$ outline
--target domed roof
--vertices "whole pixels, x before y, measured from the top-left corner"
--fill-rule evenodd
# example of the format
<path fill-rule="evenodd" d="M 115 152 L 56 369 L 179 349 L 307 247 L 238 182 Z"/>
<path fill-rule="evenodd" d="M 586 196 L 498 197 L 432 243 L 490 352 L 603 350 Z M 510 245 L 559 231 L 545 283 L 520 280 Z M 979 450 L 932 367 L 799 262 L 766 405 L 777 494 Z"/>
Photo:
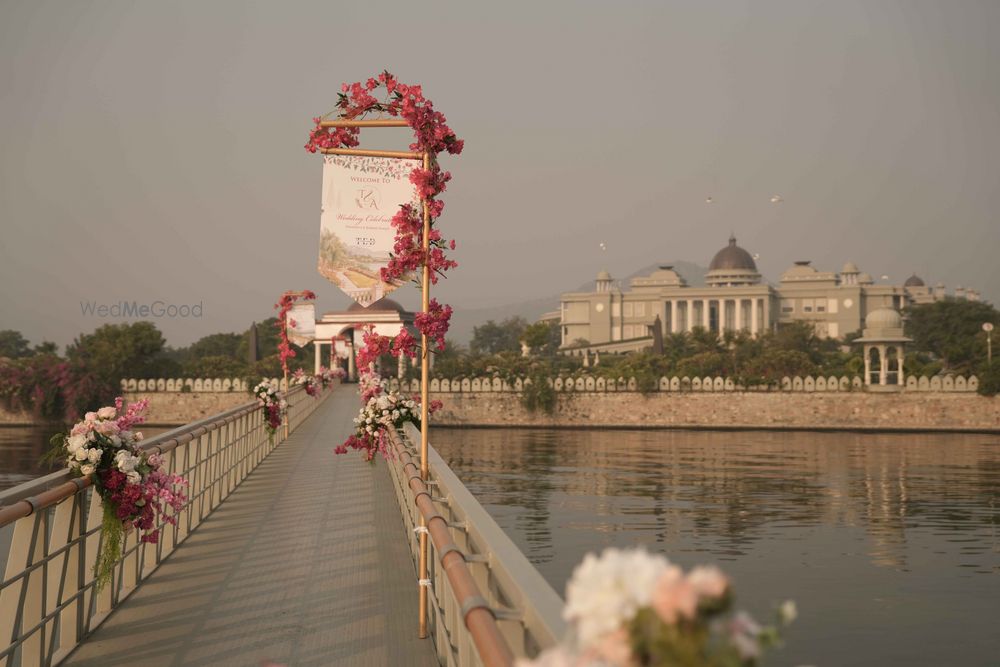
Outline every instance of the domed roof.
<path fill-rule="evenodd" d="M 605 270 L 601 270 L 597 275 L 597 280 L 601 281 L 608 280 L 612 280 L 611 276 L 609 272 Z"/>
<path fill-rule="evenodd" d="M 900 329 L 903 325 L 901 316 L 896 310 L 886 307 L 882 307 L 868 313 L 865 319 L 865 326 L 866 330 L 885 329 Z"/>
<path fill-rule="evenodd" d="M 921 287 L 925 286 L 925 282 L 919 277 L 915 273 L 905 281 L 904 286 L 907 287 Z"/>
<path fill-rule="evenodd" d="M 346 312 L 352 312 L 363 311 L 367 312 L 380 311 L 384 312 L 389 311 L 393 311 L 399 313 L 403 313 L 407 312 L 405 308 L 398 303 L 391 299 L 384 297 L 366 307 L 357 302 L 352 303 L 348 308 Z"/>
<path fill-rule="evenodd" d="M 841 271 L 842 274 L 856 274 L 860 272 L 856 264 L 849 260 L 843 267 Z"/>
<path fill-rule="evenodd" d="M 858 283 L 866 285 L 875 283 L 871 275 L 867 273 L 860 273 L 858 277 Z"/>
<path fill-rule="evenodd" d="M 730 237 L 728 245 L 717 252 L 711 261 L 709 268 L 710 271 L 735 269 L 740 270 L 747 270 L 756 272 L 757 268 L 753 258 L 750 253 L 737 245 L 735 235 Z"/>

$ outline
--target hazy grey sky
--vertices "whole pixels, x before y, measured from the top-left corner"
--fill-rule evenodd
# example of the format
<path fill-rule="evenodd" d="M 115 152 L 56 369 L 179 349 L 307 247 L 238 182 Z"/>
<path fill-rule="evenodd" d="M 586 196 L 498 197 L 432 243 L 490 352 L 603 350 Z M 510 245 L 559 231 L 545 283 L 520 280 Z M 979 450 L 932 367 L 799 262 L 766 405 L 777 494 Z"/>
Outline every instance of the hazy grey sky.
<path fill-rule="evenodd" d="M 458 241 L 459 268 L 437 293 L 458 308 L 512 302 L 576 287 L 603 266 L 619 277 L 652 262 L 683 259 L 705 264 L 733 230 L 772 282 L 795 260 L 810 259 L 822 270 L 837 270 L 850 258 L 864 271 L 901 281 L 914 270 L 929 282 L 977 287 L 992 302 L 1000 296 L 1000 1 L 842 1 L 391 3 L 285 2 L 93 2 L 0 0 L 0 328 L 20 328 L 33 343 L 47 338 L 63 344 L 107 321 L 82 315 L 80 301 L 203 302 L 203 318 L 157 321 L 172 345 L 185 344 L 209 332 L 240 329 L 269 315 L 282 290 L 314 288 L 320 312 L 348 303 L 317 271 L 321 159 L 302 150 L 312 117 L 332 109 L 340 85 L 389 69 L 406 82 L 419 83 L 467 144 L 464 155 L 442 159 L 453 174 L 441 227 Z M 361 138 L 366 147 L 403 147 L 406 137 L 373 131 Z M 416 304 L 416 290 L 406 289 L 400 301 Z"/>

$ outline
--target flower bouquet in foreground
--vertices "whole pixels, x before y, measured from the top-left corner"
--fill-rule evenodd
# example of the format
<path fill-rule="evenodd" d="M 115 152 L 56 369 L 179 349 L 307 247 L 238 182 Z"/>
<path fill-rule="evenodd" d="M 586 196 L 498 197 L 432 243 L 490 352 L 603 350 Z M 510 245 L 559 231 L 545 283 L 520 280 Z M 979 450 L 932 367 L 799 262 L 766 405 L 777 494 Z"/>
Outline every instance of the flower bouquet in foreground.
<path fill-rule="evenodd" d="M 788 600 L 776 610 L 776 625 L 761 626 L 743 611 L 731 613 L 732 595 L 730 580 L 715 566 L 699 566 L 686 573 L 662 556 L 652 555 L 640 549 L 624 550 L 608 548 L 599 557 L 589 553 L 574 572 L 567 586 L 564 617 L 572 626 L 571 638 L 567 643 L 547 650 L 534 660 L 519 660 L 516 667 L 639 667 L 745 667 L 757 664 L 764 650 L 780 643 L 779 627 L 787 626 L 796 616 L 795 604 Z"/>
<path fill-rule="evenodd" d="M 133 403 L 122 413 L 123 399 L 118 397 L 114 407 L 103 407 L 95 412 L 88 412 L 83 420 L 74 425 L 68 435 L 60 434 L 51 439 L 59 455 L 65 457 L 66 465 L 75 476 L 90 476 L 103 505 L 102 540 L 94 570 L 98 590 L 102 589 L 111 579 L 114 566 L 121 557 L 127 531 L 134 528 L 141 532 L 141 542 L 155 543 L 158 538 L 160 523 L 176 524 L 175 513 L 182 508 L 186 500 L 184 489 L 188 483 L 183 478 L 161 471 L 162 459 L 159 454 L 151 454 L 138 449 L 143 435 L 132 428 L 145 420 L 143 414 L 148 405 L 148 399 Z"/>
<path fill-rule="evenodd" d="M 281 425 L 287 407 L 287 403 L 282 392 L 280 391 L 278 381 L 274 379 L 264 379 L 253 388 L 252 393 L 256 396 L 258 404 L 263 408 L 265 423 L 270 439 Z"/>

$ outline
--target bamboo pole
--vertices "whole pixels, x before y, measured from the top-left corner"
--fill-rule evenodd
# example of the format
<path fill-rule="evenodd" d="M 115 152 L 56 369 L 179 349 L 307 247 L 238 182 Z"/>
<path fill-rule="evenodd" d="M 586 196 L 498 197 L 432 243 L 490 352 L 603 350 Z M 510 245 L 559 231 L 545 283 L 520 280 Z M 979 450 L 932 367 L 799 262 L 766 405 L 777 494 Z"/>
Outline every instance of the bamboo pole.
<path fill-rule="evenodd" d="M 408 127 L 409 125 L 407 121 L 403 119 L 380 119 L 362 120 L 336 119 L 334 120 L 325 120 L 320 122 L 320 127 L 327 128 L 352 128 L 375 127 Z"/>
<path fill-rule="evenodd" d="M 333 148 L 331 149 L 320 149 L 321 154 L 336 155 L 342 155 L 368 157 L 378 157 L 408 159 L 421 159 L 423 154 L 418 152 L 402 151 L 388 151 L 357 149 L 341 148 Z"/>
<path fill-rule="evenodd" d="M 422 480 L 426 482 L 428 478 L 428 443 L 429 423 L 428 416 L 429 382 L 429 342 L 426 333 L 421 333 L 421 407 L 420 414 L 421 424 L 420 475 Z M 429 313 L 430 287 L 430 270 L 427 260 L 429 248 L 430 220 L 430 211 L 426 198 L 423 202 L 423 226 L 422 247 L 424 254 L 424 260 L 422 272 L 422 312 Z M 419 585 L 419 638 L 426 638 L 428 634 L 428 590 L 426 586 Z M 422 582 L 427 579 L 428 569 L 428 533 L 424 529 L 420 534 L 419 578 Z M 423 168 L 427 171 L 430 167 L 430 154 L 425 152 L 423 156 Z M 426 527 L 426 521 L 421 513 L 420 523 L 421 527 Z"/>

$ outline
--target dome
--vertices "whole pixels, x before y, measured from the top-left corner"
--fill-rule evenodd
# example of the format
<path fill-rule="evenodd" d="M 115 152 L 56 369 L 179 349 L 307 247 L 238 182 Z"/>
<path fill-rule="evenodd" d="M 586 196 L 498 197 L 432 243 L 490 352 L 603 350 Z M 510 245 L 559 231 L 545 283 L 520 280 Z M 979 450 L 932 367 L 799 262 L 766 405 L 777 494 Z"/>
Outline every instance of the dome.
<path fill-rule="evenodd" d="M 896 310 L 887 307 L 883 307 L 872 311 L 865 317 L 865 328 L 873 330 L 877 329 L 881 330 L 888 329 L 901 329 L 903 325 L 901 316 Z"/>
<path fill-rule="evenodd" d="M 904 286 L 907 287 L 925 287 L 925 282 L 915 274 L 914 274 L 905 281 Z"/>
<path fill-rule="evenodd" d="M 843 267 L 841 271 L 842 274 L 855 274 L 859 273 L 858 267 L 852 261 L 848 261 Z"/>
<path fill-rule="evenodd" d="M 355 312 L 360 311 L 371 312 L 375 311 L 404 313 L 407 312 L 405 308 L 393 300 L 383 297 L 366 307 L 357 302 L 352 303 L 347 309 L 347 312 Z"/>
<path fill-rule="evenodd" d="M 601 270 L 597 275 L 596 280 L 601 281 L 611 280 L 612 278 L 609 272 L 605 270 Z"/>
<path fill-rule="evenodd" d="M 723 270 L 745 270 L 756 272 L 757 268 L 753 258 L 750 253 L 737 245 L 735 236 L 731 236 L 728 245 L 717 252 L 711 261 L 709 268 L 710 271 Z"/>
<path fill-rule="evenodd" d="M 858 284 L 869 285 L 875 283 L 871 275 L 867 273 L 861 273 L 858 277 Z"/>

